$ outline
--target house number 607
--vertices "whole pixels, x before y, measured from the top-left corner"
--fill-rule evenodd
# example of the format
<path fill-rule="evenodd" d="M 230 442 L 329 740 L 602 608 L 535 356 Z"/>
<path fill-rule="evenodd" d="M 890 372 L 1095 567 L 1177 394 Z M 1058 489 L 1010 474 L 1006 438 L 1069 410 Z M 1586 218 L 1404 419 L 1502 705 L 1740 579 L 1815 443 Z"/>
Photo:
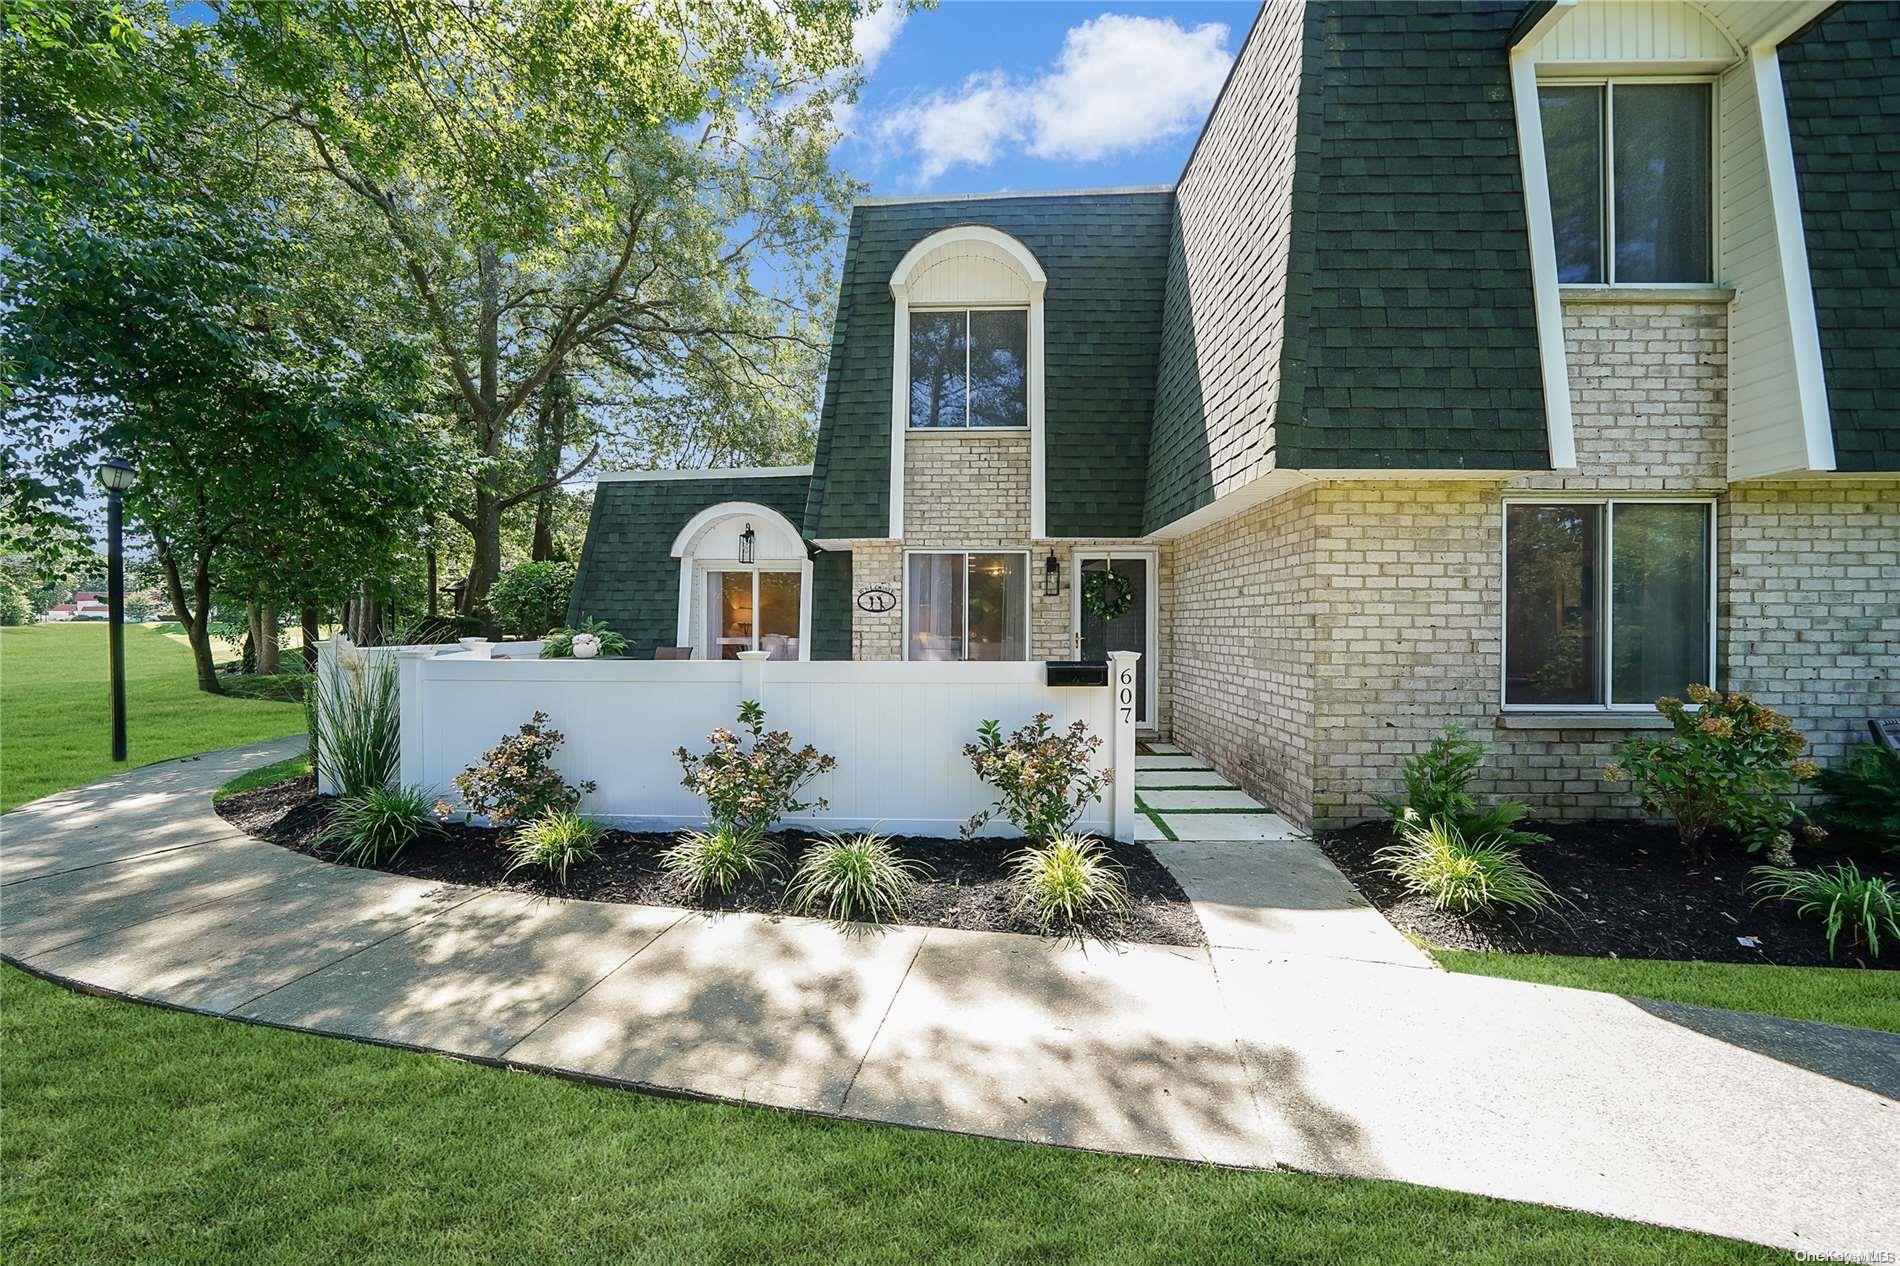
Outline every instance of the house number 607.
<path fill-rule="evenodd" d="M 1124 722 L 1131 723 L 1135 720 L 1133 677 L 1132 670 L 1124 669 L 1119 673 L 1119 702 Z"/>

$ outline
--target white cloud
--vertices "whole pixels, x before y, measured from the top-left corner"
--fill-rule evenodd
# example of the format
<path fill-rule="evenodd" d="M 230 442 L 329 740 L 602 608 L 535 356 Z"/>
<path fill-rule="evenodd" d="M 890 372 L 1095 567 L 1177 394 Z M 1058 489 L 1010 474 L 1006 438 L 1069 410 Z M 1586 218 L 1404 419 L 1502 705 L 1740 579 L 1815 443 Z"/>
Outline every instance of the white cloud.
<path fill-rule="evenodd" d="M 877 125 L 878 138 L 915 155 L 918 180 L 928 182 L 955 166 L 984 167 L 995 160 L 1005 145 L 1021 140 L 1028 123 L 1028 111 L 1020 90 L 999 70 L 970 75 L 955 92 L 937 92 L 909 103 L 886 115 Z"/>
<path fill-rule="evenodd" d="M 859 60 L 859 68 L 866 77 L 873 73 L 900 33 L 907 19 L 908 11 L 899 0 L 887 0 L 876 9 L 856 19 L 853 24 L 853 46 Z"/>
<path fill-rule="evenodd" d="M 941 90 L 911 100 L 885 113 L 873 131 L 885 150 L 900 150 L 915 159 L 917 181 L 924 185 L 954 167 L 985 167 L 1013 145 L 1039 158 L 1088 161 L 1136 151 L 1197 128 L 1216 97 L 1232 58 L 1225 49 L 1230 29 L 1219 22 L 1186 28 L 1168 19 L 1106 14 L 1069 29 L 1054 66 L 1035 76 L 1014 79 L 998 69 L 971 74 L 955 90 Z"/>
<path fill-rule="evenodd" d="M 1054 72 L 1039 79 L 1032 93 L 1034 129 L 1029 151 L 1037 156 L 1087 161 L 1144 148 L 1158 140 L 1197 129 L 1212 104 L 1232 60 L 1225 49 L 1229 28 L 1216 22 L 1185 29 L 1166 19 L 1107 14 L 1069 30 Z"/>

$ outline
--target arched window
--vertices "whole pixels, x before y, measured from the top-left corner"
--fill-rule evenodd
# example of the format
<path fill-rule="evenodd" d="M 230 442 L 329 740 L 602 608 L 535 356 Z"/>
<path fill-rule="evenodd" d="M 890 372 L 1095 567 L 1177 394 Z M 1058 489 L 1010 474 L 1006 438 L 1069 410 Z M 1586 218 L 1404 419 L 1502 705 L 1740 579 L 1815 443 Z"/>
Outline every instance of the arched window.
<path fill-rule="evenodd" d="M 971 224 L 944 229 L 917 242 L 895 268 L 889 283 L 895 300 L 890 503 L 890 537 L 903 536 L 904 452 L 907 439 L 972 430 L 1026 430 L 1030 438 L 1031 537 L 1045 536 L 1043 431 L 1044 335 L 1043 301 L 1047 278 L 1035 257 L 1018 239 L 991 227 Z"/>
<path fill-rule="evenodd" d="M 676 537 L 671 553 L 681 561 L 677 644 L 693 646 L 696 658 L 734 659 L 741 650 L 764 650 L 775 659 L 810 659 L 812 563 L 799 531 L 782 514 L 758 503 L 735 501 L 711 506 L 694 516 Z"/>

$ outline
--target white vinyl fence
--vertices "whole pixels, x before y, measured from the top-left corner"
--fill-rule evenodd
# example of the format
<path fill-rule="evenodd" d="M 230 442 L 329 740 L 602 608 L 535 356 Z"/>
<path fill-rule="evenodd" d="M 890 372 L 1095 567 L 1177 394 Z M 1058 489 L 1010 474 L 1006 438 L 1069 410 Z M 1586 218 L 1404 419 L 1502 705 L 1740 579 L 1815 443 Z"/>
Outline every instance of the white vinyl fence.
<path fill-rule="evenodd" d="M 1093 764 L 1115 770 L 1102 801 L 1085 812 L 1079 828 L 1123 840 L 1134 839 L 1135 653 L 1112 655 L 1108 686 L 1049 687 L 1043 663 L 768 661 L 763 652 L 745 652 L 739 662 L 531 659 L 536 647 L 508 645 L 506 659 L 487 658 L 488 648 L 401 647 L 366 652 L 397 659 L 401 696 L 401 780 L 456 803 L 450 780 L 539 711 L 566 737 L 553 762 L 568 780 L 597 782 L 581 809 L 622 826 L 657 830 L 705 823 L 705 801 L 684 787 L 677 749 L 701 753 L 714 726 L 734 727 L 741 700 L 760 701 L 768 730 L 788 729 L 798 747 L 808 743 L 837 759 L 837 768 L 809 783 L 801 798 L 828 800 L 828 809 L 788 819 L 786 825 L 949 836 L 995 799 L 962 754 L 983 720 L 996 719 L 1007 733 L 1045 711 L 1059 730 L 1079 719 L 1105 741 Z M 1010 834 L 1014 829 L 997 821 L 985 833 Z"/>

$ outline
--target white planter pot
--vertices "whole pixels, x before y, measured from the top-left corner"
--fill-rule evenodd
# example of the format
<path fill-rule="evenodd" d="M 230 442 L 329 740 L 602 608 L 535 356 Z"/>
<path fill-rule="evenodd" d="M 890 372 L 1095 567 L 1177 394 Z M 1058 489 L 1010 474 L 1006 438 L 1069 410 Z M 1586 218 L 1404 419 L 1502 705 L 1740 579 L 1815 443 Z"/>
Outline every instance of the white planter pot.
<path fill-rule="evenodd" d="M 599 655 L 601 643 L 598 637 L 590 634 L 578 634 L 573 637 L 571 645 L 573 657 L 579 659 L 590 659 Z"/>

